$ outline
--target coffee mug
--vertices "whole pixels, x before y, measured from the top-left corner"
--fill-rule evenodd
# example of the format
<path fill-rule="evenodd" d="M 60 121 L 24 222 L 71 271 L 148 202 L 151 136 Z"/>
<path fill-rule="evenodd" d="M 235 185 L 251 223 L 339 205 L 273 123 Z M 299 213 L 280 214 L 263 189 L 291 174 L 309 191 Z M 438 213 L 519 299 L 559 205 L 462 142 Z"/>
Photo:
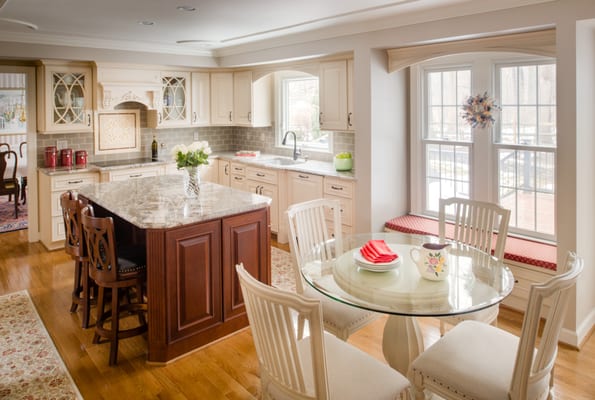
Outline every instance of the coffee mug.
<path fill-rule="evenodd" d="M 450 244 L 429 243 L 425 243 L 420 247 L 415 247 L 410 250 L 410 256 L 417 266 L 419 272 L 422 277 L 429 280 L 438 281 L 444 280 L 448 275 L 448 250 Z"/>

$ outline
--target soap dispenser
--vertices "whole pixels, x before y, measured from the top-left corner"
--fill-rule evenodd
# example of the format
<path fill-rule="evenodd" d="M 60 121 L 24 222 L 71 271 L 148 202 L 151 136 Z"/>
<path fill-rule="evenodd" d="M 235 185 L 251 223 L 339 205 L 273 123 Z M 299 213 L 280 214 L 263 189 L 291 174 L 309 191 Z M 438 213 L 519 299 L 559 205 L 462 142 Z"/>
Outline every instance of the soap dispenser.
<path fill-rule="evenodd" d="M 158 144 L 155 136 L 153 136 L 153 140 L 151 146 L 151 154 L 152 161 L 158 161 Z"/>

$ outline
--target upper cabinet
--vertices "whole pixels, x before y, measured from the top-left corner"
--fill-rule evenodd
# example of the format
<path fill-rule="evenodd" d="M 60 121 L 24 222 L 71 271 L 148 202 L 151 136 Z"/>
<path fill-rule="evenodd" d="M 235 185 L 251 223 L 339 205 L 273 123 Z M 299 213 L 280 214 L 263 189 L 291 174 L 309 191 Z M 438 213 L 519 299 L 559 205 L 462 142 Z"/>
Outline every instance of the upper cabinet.
<path fill-rule="evenodd" d="M 191 75 L 191 124 L 194 126 L 206 126 L 210 124 L 210 74 L 207 72 L 193 72 Z"/>
<path fill-rule="evenodd" d="M 233 76 L 233 72 L 216 72 L 211 74 L 211 125 L 233 125 L 234 87 Z"/>
<path fill-rule="evenodd" d="M 267 75 L 253 82 L 253 75 L 252 71 L 234 72 L 234 84 L 233 88 L 234 92 L 234 125 L 241 126 L 257 127 L 270 126 L 272 122 L 272 74 Z"/>
<path fill-rule="evenodd" d="M 353 101 L 348 97 L 352 97 L 352 73 L 353 69 L 351 60 L 341 60 L 321 63 L 319 80 L 320 88 L 320 126 L 322 130 L 336 130 L 340 131 L 353 130 Z"/>
<path fill-rule="evenodd" d="M 257 127 L 270 126 L 272 122 L 272 77 L 268 75 L 253 82 L 252 71 L 243 71 L 239 72 L 223 72 L 211 73 L 211 125 L 227 125 Z"/>
<path fill-rule="evenodd" d="M 37 70 L 37 98 L 38 132 L 45 133 L 93 132 L 92 101 L 92 66 L 83 63 L 63 62 L 42 61 Z"/>
<path fill-rule="evenodd" d="M 190 107 L 190 73 L 186 72 L 164 72 L 162 75 L 162 83 L 163 87 L 162 92 L 161 114 L 158 122 L 159 126 L 164 127 L 189 126 L 191 120 L 190 116 L 191 112 Z"/>

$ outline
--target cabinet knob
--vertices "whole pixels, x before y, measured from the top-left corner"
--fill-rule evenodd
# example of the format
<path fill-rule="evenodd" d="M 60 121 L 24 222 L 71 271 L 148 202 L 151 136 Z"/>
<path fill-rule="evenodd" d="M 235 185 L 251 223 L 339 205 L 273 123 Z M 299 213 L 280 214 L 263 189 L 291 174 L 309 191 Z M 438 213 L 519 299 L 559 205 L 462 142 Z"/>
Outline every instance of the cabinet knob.
<path fill-rule="evenodd" d="M 347 122 L 349 127 L 353 126 L 352 121 L 351 122 L 352 114 L 354 113 L 350 112 L 348 114 Z"/>
<path fill-rule="evenodd" d="M 87 119 L 88 121 L 87 126 L 89 126 L 90 128 L 91 124 L 91 115 L 89 112 L 87 115 Z"/>
<path fill-rule="evenodd" d="M 322 114 L 324 113 L 320 112 L 319 115 L 319 125 L 323 125 L 323 121 Z"/>
<path fill-rule="evenodd" d="M 232 111 L 230 111 L 229 114 L 229 121 L 232 122 Z"/>
<path fill-rule="evenodd" d="M 193 123 L 196 123 L 197 121 L 197 113 L 195 112 L 193 112 Z"/>

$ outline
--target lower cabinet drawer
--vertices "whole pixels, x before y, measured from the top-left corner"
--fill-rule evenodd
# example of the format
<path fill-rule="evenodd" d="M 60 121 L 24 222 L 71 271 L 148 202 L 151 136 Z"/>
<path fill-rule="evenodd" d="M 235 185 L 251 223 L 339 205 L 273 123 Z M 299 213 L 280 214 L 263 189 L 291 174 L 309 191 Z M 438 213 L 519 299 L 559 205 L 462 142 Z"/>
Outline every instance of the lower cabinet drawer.
<path fill-rule="evenodd" d="M 63 192 L 69 190 L 73 190 L 78 188 L 83 185 L 95 183 L 99 182 L 99 177 L 97 173 L 91 173 L 87 174 L 78 174 L 68 175 L 53 177 L 51 180 L 52 184 L 51 189 L 53 191 L 58 191 Z"/>

